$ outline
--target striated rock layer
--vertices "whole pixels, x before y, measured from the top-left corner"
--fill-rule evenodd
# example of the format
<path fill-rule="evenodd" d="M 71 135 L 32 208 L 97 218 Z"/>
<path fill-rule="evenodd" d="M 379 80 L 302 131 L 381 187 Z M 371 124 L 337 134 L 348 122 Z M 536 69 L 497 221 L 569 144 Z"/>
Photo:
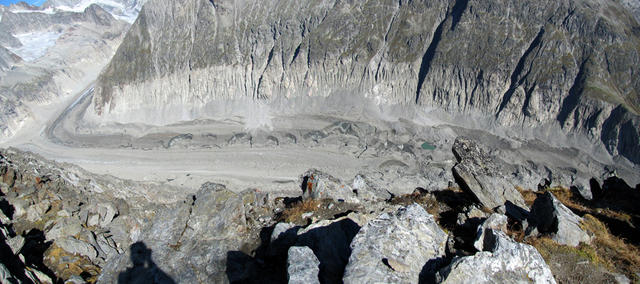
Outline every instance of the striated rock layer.
<path fill-rule="evenodd" d="M 135 122 L 162 124 L 210 116 L 219 102 L 233 98 L 271 99 L 310 96 L 348 95 L 357 98 L 365 97 L 378 104 L 418 105 L 421 110 L 437 109 L 450 113 L 457 123 L 473 123 L 480 121 L 555 141 L 558 134 L 585 137 L 603 147 L 613 156 L 620 155 L 635 163 L 640 163 L 639 131 L 640 87 L 639 67 L 640 55 L 639 25 L 633 7 L 626 2 L 589 0 L 537 1 L 494 0 L 420 1 L 302 1 L 280 0 L 258 1 L 152 0 L 147 3 L 111 62 L 99 78 L 94 98 L 87 117 L 98 121 Z"/>

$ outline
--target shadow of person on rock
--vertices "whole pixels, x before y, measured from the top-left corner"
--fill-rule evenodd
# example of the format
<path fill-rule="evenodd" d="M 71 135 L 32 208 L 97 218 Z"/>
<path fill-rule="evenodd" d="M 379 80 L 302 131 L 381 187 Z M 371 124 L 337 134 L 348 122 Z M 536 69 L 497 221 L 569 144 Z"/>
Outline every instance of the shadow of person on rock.
<path fill-rule="evenodd" d="M 130 246 L 130 256 L 133 266 L 129 268 L 125 271 L 119 274 L 118 279 L 118 284 L 125 284 L 132 283 L 130 284 L 145 283 L 168 284 L 175 284 L 175 282 L 154 263 L 151 256 L 152 252 L 143 242 L 136 242 Z"/>

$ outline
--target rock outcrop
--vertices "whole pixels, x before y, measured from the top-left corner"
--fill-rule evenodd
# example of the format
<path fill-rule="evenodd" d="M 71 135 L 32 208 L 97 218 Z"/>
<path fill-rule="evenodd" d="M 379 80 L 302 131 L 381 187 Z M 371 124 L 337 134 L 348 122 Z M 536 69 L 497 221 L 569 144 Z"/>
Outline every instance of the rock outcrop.
<path fill-rule="evenodd" d="M 561 244 L 573 246 L 577 246 L 581 243 L 591 243 L 591 237 L 581 227 L 582 219 L 559 201 L 551 192 L 547 191 L 536 199 L 531 209 L 531 213 L 529 217 L 529 227 L 527 228 L 528 234 L 535 235 L 539 233 L 544 234 L 550 234 L 553 240 Z"/>
<path fill-rule="evenodd" d="M 533 247 L 529 245 L 518 243 L 512 240 L 502 232 L 488 228 L 483 246 L 485 250 L 474 255 L 454 259 L 450 265 L 441 271 L 442 283 L 526 283 L 530 282 L 539 283 L 556 283 L 551 271 L 538 251 Z"/>
<path fill-rule="evenodd" d="M 124 36 L 129 24 L 117 19 L 98 5 L 89 5 L 92 1 L 84 1 L 85 7 L 76 11 L 61 11 L 45 10 L 29 6 L 14 5 L 0 13 L 0 91 L 3 95 L 0 99 L 0 139 L 14 135 L 26 121 L 41 112 L 40 107 L 46 106 L 74 94 L 87 86 L 98 73 L 100 68 L 108 63 Z"/>
<path fill-rule="evenodd" d="M 484 249 L 485 239 L 487 236 L 489 229 L 498 231 L 507 232 L 508 219 L 507 216 L 495 213 L 487 218 L 479 227 L 478 225 L 476 240 L 474 243 L 474 247 L 479 251 L 483 251 Z"/>
<path fill-rule="evenodd" d="M 345 270 L 344 283 L 370 283 L 374 282 L 397 283 L 417 283 L 422 273 L 435 270 L 437 266 L 444 256 L 447 239 L 447 234 L 440 228 L 431 215 L 420 206 L 415 204 L 397 210 L 396 212 L 384 213 L 361 228 L 351 243 L 352 252 Z"/>
<path fill-rule="evenodd" d="M 502 206 L 509 202 L 522 208 L 527 208 L 521 195 L 501 171 L 500 167 L 496 164 L 493 160 L 476 142 L 463 137 L 458 137 L 455 141 L 452 150 L 458 162 L 453 168 L 453 173 L 456 180 L 463 189 L 469 191 L 479 200 L 481 204 L 487 208 L 492 209 Z"/>
<path fill-rule="evenodd" d="M 638 22 L 631 11 L 619 1 L 578 0 L 524 2 L 515 0 L 401 1 L 356 2 L 325 0 L 312 3 L 284 0 L 228 2 L 220 1 L 191 0 L 187 1 L 149 1 L 111 62 L 98 79 L 95 97 L 86 117 L 94 120 L 161 124 L 213 115 L 217 102 L 242 98 L 284 98 L 346 94 L 361 102 L 372 101 L 379 104 L 399 103 L 424 109 L 438 109 L 448 113 L 451 121 L 467 125 L 501 126 L 520 134 L 557 142 L 568 133 L 576 138 L 572 145 L 585 148 L 585 138 L 613 156 L 622 156 L 635 163 L 640 163 L 639 140 L 640 80 L 637 75 L 640 61 Z"/>

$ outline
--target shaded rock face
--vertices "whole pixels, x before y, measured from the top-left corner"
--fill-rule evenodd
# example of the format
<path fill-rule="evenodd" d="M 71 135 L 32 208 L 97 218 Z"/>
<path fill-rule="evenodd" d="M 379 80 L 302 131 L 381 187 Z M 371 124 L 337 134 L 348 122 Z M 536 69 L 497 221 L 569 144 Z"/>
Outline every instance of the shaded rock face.
<path fill-rule="evenodd" d="M 435 270 L 439 261 L 444 258 L 447 239 L 447 234 L 439 228 L 432 216 L 420 206 L 415 204 L 407 207 L 403 207 L 392 213 L 384 213 L 361 228 L 351 243 L 352 250 L 343 280 L 346 283 L 370 283 L 374 282 L 397 283 L 417 283 L 422 273 Z"/>
<path fill-rule="evenodd" d="M 527 208 L 521 195 L 515 188 L 506 178 L 499 167 L 493 160 L 476 142 L 463 137 L 458 137 L 455 141 L 452 150 L 458 162 L 453 168 L 453 173 L 459 185 L 464 189 L 472 193 L 480 202 L 484 206 L 490 209 L 494 209 L 505 204 L 508 201 L 517 206 L 523 208 Z"/>
<path fill-rule="evenodd" d="M 531 213 L 528 220 L 530 225 L 527 229 L 529 234 L 534 234 L 538 233 L 547 234 L 551 234 L 553 240 L 561 244 L 573 246 L 577 246 L 581 243 L 591 243 L 591 238 L 581 227 L 582 218 L 575 214 L 568 208 L 555 198 L 551 192 L 546 192 L 536 199 L 531 209 Z"/>
<path fill-rule="evenodd" d="M 488 228 L 483 246 L 485 250 L 474 255 L 454 259 L 450 265 L 441 271 L 442 283 L 556 283 L 548 266 L 542 257 L 535 248 L 529 245 L 518 243 L 512 240 L 502 232 Z"/>
<path fill-rule="evenodd" d="M 623 156 L 636 163 L 640 162 L 638 109 L 640 104 L 638 68 L 640 61 L 638 22 L 629 10 L 637 6 L 616 1 L 576 0 L 523 2 L 515 0 L 403 1 L 342 1 L 328 0 L 309 2 L 283 0 L 227 2 L 223 1 L 188 0 L 184 1 L 148 1 L 112 61 L 99 79 L 89 117 L 122 122 L 143 121 L 145 117 L 158 117 L 160 106 L 197 117 L 207 114 L 207 102 L 232 98 L 271 98 L 307 95 L 320 96 L 342 93 L 364 96 L 381 103 L 417 104 L 424 107 L 442 109 L 462 121 L 489 121 L 530 134 L 539 133 L 551 140 L 562 131 L 578 133 L 606 148 L 610 154 Z M 184 117 L 164 113 L 165 117 L 154 123 L 168 123 Z"/>

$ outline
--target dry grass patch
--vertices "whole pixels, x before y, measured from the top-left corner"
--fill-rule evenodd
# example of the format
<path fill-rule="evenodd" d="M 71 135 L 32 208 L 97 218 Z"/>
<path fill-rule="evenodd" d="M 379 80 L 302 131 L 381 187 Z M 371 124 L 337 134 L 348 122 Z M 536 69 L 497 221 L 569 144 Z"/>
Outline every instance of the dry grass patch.
<path fill-rule="evenodd" d="M 391 200 L 391 204 L 395 205 L 399 205 L 406 206 L 416 203 L 422 206 L 429 214 L 433 215 L 436 221 L 439 221 L 440 215 L 443 211 L 444 212 L 451 209 L 437 200 L 437 199 L 433 194 L 427 193 L 413 192 L 415 193 L 400 196 L 396 197 Z"/>
<path fill-rule="evenodd" d="M 527 206 L 531 207 L 538 196 L 539 194 L 534 191 L 524 189 L 518 186 L 515 187 L 522 196 Z"/>
<path fill-rule="evenodd" d="M 558 283 L 615 283 L 614 277 L 609 273 L 603 264 L 595 249 L 590 246 L 582 244 L 578 247 L 560 245 L 546 236 L 541 238 L 531 238 L 526 241 L 536 248 L 550 268 L 555 278 Z"/>
<path fill-rule="evenodd" d="M 284 222 L 294 223 L 303 223 L 302 215 L 308 212 L 314 212 L 320 209 L 323 203 L 322 201 L 311 199 L 300 201 L 285 209 L 282 213 L 281 218 Z"/>
<path fill-rule="evenodd" d="M 570 189 L 562 187 L 555 187 L 546 190 L 551 192 L 560 202 L 569 208 L 575 213 L 583 217 L 582 228 L 590 233 L 594 237 L 591 245 L 582 244 L 575 248 L 558 244 L 547 237 L 535 238 L 525 238 L 519 227 L 509 232 L 510 236 L 519 241 L 523 240 L 537 248 L 550 266 L 559 283 L 607 283 L 616 282 L 612 275 L 607 271 L 613 271 L 623 273 L 635 283 L 640 283 L 640 277 L 635 274 L 640 272 L 640 248 L 634 243 L 630 243 L 625 240 L 631 230 L 634 230 L 632 213 L 625 211 L 614 210 L 608 207 L 601 201 L 595 203 L 583 199 Z M 543 191 L 538 192 L 518 189 L 529 207 Z"/>
<path fill-rule="evenodd" d="M 583 217 L 582 228 L 587 231 L 591 232 L 594 236 L 593 245 L 602 263 L 612 270 L 617 269 L 621 271 L 636 283 L 640 281 L 636 274 L 640 272 L 640 249 L 626 242 L 622 239 L 616 236 L 611 234 L 607 226 L 594 216 L 588 214 Z"/>

